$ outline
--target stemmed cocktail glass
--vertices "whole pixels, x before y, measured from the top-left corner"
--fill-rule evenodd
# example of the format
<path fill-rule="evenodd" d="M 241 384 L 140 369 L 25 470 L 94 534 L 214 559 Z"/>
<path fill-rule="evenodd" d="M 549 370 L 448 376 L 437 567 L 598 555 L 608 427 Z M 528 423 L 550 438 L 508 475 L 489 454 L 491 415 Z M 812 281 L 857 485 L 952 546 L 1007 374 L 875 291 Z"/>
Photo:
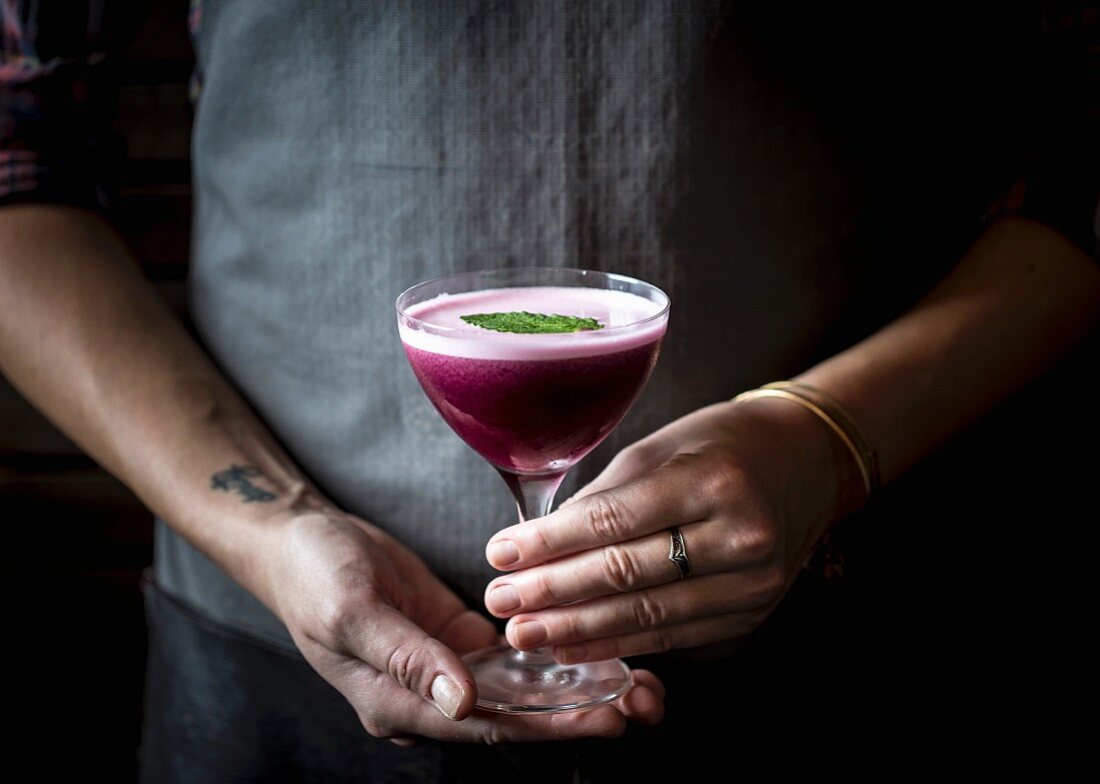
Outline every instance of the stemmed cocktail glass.
<path fill-rule="evenodd" d="M 514 496 L 521 522 L 549 514 L 553 497 L 569 469 L 607 437 L 631 407 L 653 370 L 667 325 L 669 297 L 653 285 L 621 275 L 568 268 L 525 268 L 468 272 L 421 283 L 403 292 L 396 301 L 399 331 L 409 363 L 426 394 L 452 429 L 500 473 Z M 468 654 L 464 659 L 477 680 L 479 708 L 510 713 L 546 713 L 586 708 L 614 700 L 630 689 L 630 669 L 620 660 L 564 665 L 557 663 L 546 648 L 522 652 L 505 645 Z"/>

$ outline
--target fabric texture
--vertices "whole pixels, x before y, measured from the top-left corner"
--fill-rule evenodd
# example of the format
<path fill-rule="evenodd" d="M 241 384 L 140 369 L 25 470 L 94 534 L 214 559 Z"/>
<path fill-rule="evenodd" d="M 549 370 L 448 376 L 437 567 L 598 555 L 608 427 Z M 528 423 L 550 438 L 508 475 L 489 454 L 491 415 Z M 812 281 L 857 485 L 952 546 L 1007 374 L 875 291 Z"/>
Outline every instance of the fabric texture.
<path fill-rule="evenodd" d="M 43 5 L 33 0 L 4 0 L 0 5 L 0 202 L 61 202 L 101 209 L 110 206 L 111 164 L 119 160 L 118 138 L 110 128 L 111 85 L 105 64 L 131 31 L 138 13 L 104 0 L 70 4 L 63 13 L 43 14 Z M 1019 93 L 1030 108 L 1029 137 L 1016 167 L 1019 178 L 988 207 L 987 219 L 1009 212 L 1025 215 L 1055 227 L 1089 254 L 1098 255 L 1100 231 L 1099 177 L 1100 157 L 1094 141 L 1100 134 L 1100 9 L 1095 3 L 1046 1 L 1021 5 L 1030 16 L 1034 34 L 1016 54 L 1032 53 L 1034 66 L 1030 79 L 1023 77 Z M 194 41 L 202 27 L 204 0 L 191 0 L 187 18 L 188 31 Z M 192 101 L 201 93 L 202 70 L 196 66 L 189 85 Z M 1029 69 L 1017 67 L 995 75 L 1003 79 L 1019 78 Z"/>

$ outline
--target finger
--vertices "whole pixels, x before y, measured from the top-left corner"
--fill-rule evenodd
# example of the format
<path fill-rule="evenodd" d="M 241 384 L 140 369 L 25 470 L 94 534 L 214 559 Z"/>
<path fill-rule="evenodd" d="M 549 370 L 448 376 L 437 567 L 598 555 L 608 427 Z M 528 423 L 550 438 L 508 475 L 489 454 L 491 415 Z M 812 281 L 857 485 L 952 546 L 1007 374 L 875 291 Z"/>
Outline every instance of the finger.
<path fill-rule="evenodd" d="M 522 650 L 548 645 L 559 645 L 645 631 L 652 631 L 707 617 L 754 610 L 770 604 L 783 588 L 778 569 L 749 570 L 689 579 L 649 589 L 595 599 L 580 603 L 549 608 L 536 613 L 515 615 L 507 624 L 506 634 L 511 645 Z"/>
<path fill-rule="evenodd" d="M 491 538 L 486 549 L 487 558 L 494 567 L 503 570 L 524 568 L 579 551 L 636 538 L 676 525 L 704 520 L 710 510 L 710 493 L 704 486 L 704 473 L 693 470 L 694 455 L 680 455 L 636 481 L 582 499 L 549 515 L 503 529 Z"/>
<path fill-rule="evenodd" d="M 617 737 L 624 732 L 629 721 L 650 725 L 660 722 L 664 715 L 664 687 L 652 672 L 637 669 L 633 674 L 633 686 L 626 694 L 611 704 L 584 711 L 570 711 L 546 716 L 493 714 L 479 711 L 461 724 L 450 723 L 445 729 L 463 734 L 468 741 L 472 732 L 473 739 L 491 743 L 560 740 L 593 737 Z M 434 716 L 428 718 L 434 723 L 438 723 Z"/>
<path fill-rule="evenodd" d="M 497 645 L 498 634 L 492 622 L 481 614 L 472 610 L 465 610 L 445 624 L 436 634 L 437 639 L 460 656 L 472 651 Z"/>
<path fill-rule="evenodd" d="M 344 620 L 344 633 L 350 652 L 378 671 L 386 673 L 398 684 L 434 706 L 451 721 L 465 719 L 473 709 L 476 698 L 476 689 L 472 675 L 453 650 L 427 633 L 394 608 L 381 602 L 374 602 L 366 611 L 356 614 L 352 621 Z"/>
<path fill-rule="evenodd" d="M 654 704 L 663 704 L 664 686 L 650 673 L 640 670 L 633 690 L 645 691 L 621 706 L 618 702 L 589 710 L 547 715 L 509 715 L 476 710 L 462 722 L 450 721 L 412 692 L 399 687 L 389 679 L 361 661 L 349 660 L 349 665 L 334 682 L 345 696 L 368 692 L 376 708 L 359 714 L 365 730 L 375 737 L 400 741 L 403 746 L 408 739 L 430 738 L 443 741 L 487 743 L 549 741 L 591 737 L 614 737 L 624 733 L 628 719 L 643 722 L 657 721 L 663 708 L 657 709 Z"/>
<path fill-rule="evenodd" d="M 638 669 L 633 670 L 636 685 L 644 686 L 650 690 L 663 702 L 666 695 L 666 690 L 664 684 L 657 675 L 648 670 Z"/>
<path fill-rule="evenodd" d="M 443 741 L 497 744 L 501 743 L 555 741 L 595 737 L 617 737 L 625 731 L 629 720 L 616 705 L 604 705 L 590 710 L 572 711 L 547 715 L 515 715 L 495 713 L 478 710 L 462 722 L 450 722 L 433 711 L 423 711 L 415 728 L 416 733 Z M 648 699 L 657 699 L 650 689 L 652 697 L 640 696 L 643 706 Z M 644 715 L 648 718 L 656 712 L 652 710 Z"/>
<path fill-rule="evenodd" d="M 600 737 L 608 738 L 621 736 L 627 727 L 626 717 L 615 706 L 605 705 L 590 710 L 565 712 L 543 717 L 495 717 L 489 721 L 499 724 L 503 730 L 502 736 L 510 742 L 553 739 L 560 740 Z"/>
<path fill-rule="evenodd" d="M 680 576 L 679 568 L 669 559 L 671 536 L 666 530 L 631 541 L 597 548 L 501 576 L 489 583 L 485 595 L 486 608 L 497 617 L 507 617 L 523 612 L 532 612 L 548 607 L 620 593 L 626 593 L 678 581 Z M 690 562 L 692 576 L 702 576 L 744 569 L 762 562 L 764 555 L 753 548 L 739 546 L 741 538 L 726 523 L 711 520 L 680 527 Z"/>
<path fill-rule="evenodd" d="M 366 731 L 372 736 L 406 745 L 409 739 L 431 738 L 437 740 L 471 743 L 488 743 L 548 741 L 590 737 L 616 737 L 625 730 L 627 720 L 622 711 L 609 704 L 591 710 L 549 715 L 511 715 L 475 710 L 463 721 L 450 720 L 416 694 L 400 687 L 391 679 L 360 660 L 348 659 L 346 666 L 339 668 L 331 682 L 352 702 Z M 363 694 L 367 699 L 356 699 Z"/>
<path fill-rule="evenodd" d="M 490 612 L 499 617 L 508 617 L 521 612 L 532 612 L 548 607 L 661 585 L 678 579 L 679 573 L 675 565 L 667 558 L 670 539 L 668 532 L 660 532 L 631 541 L 597 548 L 550 562 L 507 574 L 490 582 L 485 592 L 485 605 Z M 682 529 L 686 543 L 689 529 L 699 528 L 699 524 Z M 694 553 L 701 548 L 691 547 L 689 551 Z"/>
<path fill-rule="evenodd" d="M 632 675 L 633 686 L 626 694 L 613 704 L 617 707 L 629 721 L 647 725 L 655 725 L 664 718 L 664 688 L 657 676 L 648 670 L 633 670 Z"/>
<path fill-rule="evenodd" d="M 495 630 L 490 620 L 470 609 L 438 576 L 431 572 L 419 557 L 395 543 L 390 556 L 407 576 L 407 584 L 417 586 L 415 591 L 397 590 L 386 597 L 394 607 L 430 636 L 436 638 L 459 653 L 493 645 L 490 635 Z"/>
<path fill-rule="evenodd" d="M 397 746 L 407 748 L 414 747 L 420 745 L 422 741 L 416 738 L 408 736 L 392 737 L 388 739 L 391 743 Z"/>
<path fill-rule="evenodd" d="M 767 614 L 755 611 L 706 618 L 661 629 L 644 631 L 580 643 L 553 647 L 552 652 L 558 662 L 572 664 L 587 661 L 598 661 L 615 658 L 665 652 L 674 649 L 695 647 L 746 635 L 758 628 Z"/>
<path fill-rule="evenodd" d="M 636 443 L 620 451 L 597 477 L 560 504 L 560 509 L 583 498 L 601 492 L 637 479 L 655 469 L 669 457 L 669 451 L 659 442 L 647 440 Z"/>

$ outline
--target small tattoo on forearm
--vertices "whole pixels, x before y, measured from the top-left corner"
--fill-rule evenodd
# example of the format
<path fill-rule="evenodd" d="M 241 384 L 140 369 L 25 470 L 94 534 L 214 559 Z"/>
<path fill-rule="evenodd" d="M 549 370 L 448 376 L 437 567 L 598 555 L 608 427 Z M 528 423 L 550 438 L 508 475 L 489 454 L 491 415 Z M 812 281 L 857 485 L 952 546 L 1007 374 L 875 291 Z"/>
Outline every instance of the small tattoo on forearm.
<path fill-rule="evenodd" d="M 242 498 L 244 503 L 259 502 L 268 502 L 276 499 L 276 494 L 263 489 L 252 483 L 249 478 L 262 476 L 262 472 L 258 469 L 250 466 L 231 465 L 230 468 L 213 474 L 211 478 L 211 489 L 238 493 Z"/>

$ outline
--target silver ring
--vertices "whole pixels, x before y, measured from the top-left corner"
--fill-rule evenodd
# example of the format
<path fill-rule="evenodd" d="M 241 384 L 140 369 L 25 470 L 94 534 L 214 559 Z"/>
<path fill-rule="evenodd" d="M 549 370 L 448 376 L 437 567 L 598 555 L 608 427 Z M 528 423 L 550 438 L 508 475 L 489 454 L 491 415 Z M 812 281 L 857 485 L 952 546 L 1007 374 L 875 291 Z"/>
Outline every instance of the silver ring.
<path fill-rule="evenodd" d="M 668 558 L 676 567 L 679 573 L 679 579 L 683 579 L 691 575 L 691 567 L 686 552 L 686 547 L 682 534 L 677 526 L 673 526 L 669 530 L 671 540 L 670 543 L 670 550 Z"/>

